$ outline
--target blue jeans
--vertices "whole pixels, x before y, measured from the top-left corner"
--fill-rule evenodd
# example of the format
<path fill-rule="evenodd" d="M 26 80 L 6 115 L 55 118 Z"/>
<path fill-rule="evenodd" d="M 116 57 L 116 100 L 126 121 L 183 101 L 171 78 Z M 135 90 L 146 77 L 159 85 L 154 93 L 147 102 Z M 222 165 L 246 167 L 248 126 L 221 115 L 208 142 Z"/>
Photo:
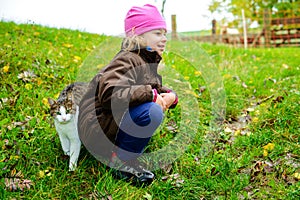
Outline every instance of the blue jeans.
<path fill-rule="evenodd" d="M 158 128 L 162 121 L 164 115 L 162 110 L 160 106 L 153 102 L 148 102 L 137 106 L 131 107 L 124 115 L 120 125 L 116 140 L 117 152 L 116 150 L 117 155 L 121 160 L 126 161 L 135 159 L 140 156 L 143 151 L 145 147 L 148 143 L 156 129 Z"/>

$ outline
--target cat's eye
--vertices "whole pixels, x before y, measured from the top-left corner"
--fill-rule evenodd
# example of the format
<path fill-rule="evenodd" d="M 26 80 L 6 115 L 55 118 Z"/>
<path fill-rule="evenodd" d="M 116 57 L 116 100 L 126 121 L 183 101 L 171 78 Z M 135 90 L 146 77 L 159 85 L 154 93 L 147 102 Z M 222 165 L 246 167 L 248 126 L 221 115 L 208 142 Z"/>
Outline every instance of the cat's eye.
<path fill-rule="evenodd" d="M 56 112 L 57 115 L 60 115 L 60 112 Z"/>

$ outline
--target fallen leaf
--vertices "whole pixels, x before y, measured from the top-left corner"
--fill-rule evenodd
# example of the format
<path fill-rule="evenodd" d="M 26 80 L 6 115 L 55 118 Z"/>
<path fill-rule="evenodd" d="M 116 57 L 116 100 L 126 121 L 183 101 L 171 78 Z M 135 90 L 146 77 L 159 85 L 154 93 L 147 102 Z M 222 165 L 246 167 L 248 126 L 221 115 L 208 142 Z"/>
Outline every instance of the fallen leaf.
<path fill-rule="evenodd" d="M 283 68 L 288 69 L 290 67 L 286 64 L 282 64 Z"/>
<path fill-rule="evenodd" d="M 145 196 L 144 194 L 143 197 L 144 198 L 147 200 L 152 200 L 153 199 L 151 194 L 150 196 L 150 194 L 146 192 Z"/>
<path fill-rule="evenodd" d="M 275 97 L 277 98 L 271 101 L 274 103 L 281 103 L 284 99 L 284 97 L 283 96 L 279 96 L 277 97 Z"/>
<path fill-rule="evenodd" d="M 247 88 L 248 88 L 248 87 L 244 81 L 242 84 L 242 87 Z"/>
<path fill-rule="evenodd" d="M 198 75 L 202 75 L 202 72 L 200 71 L 195 71 L 195 73 L 193 74 Z"/>
<path fill-rule="evenodd" d="M 254 108 L 247 108 L 246 110 L 249 112 L 253 112 L 254 110 Z"/>
<path fill-rule="evenodd" d="M 235 132 L 233 130 L 228 127 L 227 127 L 223 130 L 227 133 L 230 133 Z"/>
<path fill-rule="evenodd" d="M 37 177 L 40 178 L 44 178 L 45 174 L 45 172 L 41 170 L 37 173 Z"/>
<path fill-rule="evenodd" d="M 25 86 L 25 89 L 30 90 L 32 90 L 33 86 L 31 84 L 27 83 Z"/>
<path fill-rule="evenodd" d="M 67 47 L 65 48 L 69 48 L 73 47 L 73 44 L 65 43 L 61 46 Z"/>
<path fill-rule="evenodd" d="M 48 99 L 47 98 L 43 98 L 42 101 L 42 102 L 45 106 L 50 107 L 49 102 L 48 104 Z"/>
<path fill-rule="evenodd" d="M 269 143 L 263 147 L 263 149 L 268 150 L 270 151 L 274 149 L 275 145 L 274 143 Z"/>
<path fill-rule="evenodd" d="M 300 180 L 300 173 L 296 173 L 298 172 L 294 173 L 294 178 L 298 180 Z"/>
<path fill-rule="evenodd" d="M 74 56 L 74 57 L 73 61 L 76 62 L 77 62 L 81 61 L 81 57 L 77 56 Z"/>
<path fill-rule="evenodd" d="M 9 66 L 5 66 L 2 68 L 4 73 L 7 73 L 9 70 Z"/>
<path fill-rule="evenodd" d="M 31 82 L 34 77 L 35 79 L 36 75 L 33 71 L 29 70 L 27 71 L 25 71 L 19 74 L 18 75 L 17 77 L 25 82 Z"/>
<path fill-rule="evenodd" d="M 240 80 L 239 76 L 233 76 L 232 78 L 237 81 L 241 81 Z"/>
<path fill-rule="evenodd" d="M 237 130 L 234 132 L 234 136 L 238 136 L 241 135 L 241 130 Z"/>
<path fill-rule="evenodd" d="M 263 151 L 263 155 L 264 157 L 268 156 L 268 151 L 264 149 Z"/>
<path fill-rule="evenodd" d="M 165 181 L 170 180 L 172 185 L 176 186 L 177 187 L 181 187 L 184 182 L 185 181 L 181 178 L 180 174 L 176 173 L 177 174 L 173 174 L 162 177 L 162 180 Z"/>
<path fill-rule="evenodd" d="M 264 157 L 268 156 L 269 151 L 272 151 L 274 149 L 275 145 L 276 144 L 270 143 L 266 144 L 268 145 L 263 146 L 263 155 Z"/>
<path fill-rule="evenodd" d="M 259 118 L 257 117 L 253 117 L 252 119 L 252 123 L 253 122 L 255 123 L 259 121 Z"/>
<path fill-rule="evenodd" d="M 33 184 L 31 180 L 23 179 L 25 180 L 23 180 L 19 178 L 5 178 L 5 185 L 6 189 L 8 189 L 10 191 L 17 191 L 19 190 L 24 191 L 24 189 L 30 189 L 30 188 Z"/>

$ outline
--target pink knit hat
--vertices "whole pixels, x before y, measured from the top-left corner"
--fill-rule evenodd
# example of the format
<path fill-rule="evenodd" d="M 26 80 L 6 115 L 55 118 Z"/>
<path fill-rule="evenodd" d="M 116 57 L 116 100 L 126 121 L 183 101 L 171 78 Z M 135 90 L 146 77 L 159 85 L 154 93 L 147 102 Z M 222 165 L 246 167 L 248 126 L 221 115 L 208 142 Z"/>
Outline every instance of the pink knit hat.
<path fill-rule="evenodd" d="M 140 35 L 146 32 L 157 29 L 163 29 L 167 30 L 166 27 L 166 23 L 164 19 L 156 7 L 152 5 L 148 4 L 145 5 L 141 7 L 135 6 L 134 6 L 129 10 L 126 16 L 125 21 L 125 30 L 126 36 L 139 35 Z"/>

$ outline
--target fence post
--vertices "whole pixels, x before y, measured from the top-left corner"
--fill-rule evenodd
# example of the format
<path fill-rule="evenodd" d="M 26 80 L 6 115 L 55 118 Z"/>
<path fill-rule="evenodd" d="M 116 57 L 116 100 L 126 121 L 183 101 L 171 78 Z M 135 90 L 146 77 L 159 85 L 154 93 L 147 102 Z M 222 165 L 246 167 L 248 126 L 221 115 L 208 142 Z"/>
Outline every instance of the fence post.
<path fill-rule="evenodd" d="M 212 21 L 212 43 L 215 44 L 216 44 L 216 22 L 217 22 L 214 18 Z"/>
<path fill-rule="evenodd" d="M 264 15 L 263 19 L 264 27 L 264 35 L 265 43 L 265 47 L 269 47 L 271 43 L 271 29 L 270 31 L 271 23 L 271 14 L 269 9 L 264 9 Z"/>
<path fill-rule="evenodd" d="M 177 35 L 177 26 L 176 19 L 176 15 L 172 15 L 171 17 L 172 25 L 172 29 L 171 38 L 172 40 L 176 40 L 178 38 Z"/>
<path fill-rule="evenodd" d="M 244 9 L 242 9 L 242 14 L 243 26 L 243 30 L 244 44 L 244 49 L 247 49 L 248 43 L 247 28 L 247 26 L 245 16 Z"/>

